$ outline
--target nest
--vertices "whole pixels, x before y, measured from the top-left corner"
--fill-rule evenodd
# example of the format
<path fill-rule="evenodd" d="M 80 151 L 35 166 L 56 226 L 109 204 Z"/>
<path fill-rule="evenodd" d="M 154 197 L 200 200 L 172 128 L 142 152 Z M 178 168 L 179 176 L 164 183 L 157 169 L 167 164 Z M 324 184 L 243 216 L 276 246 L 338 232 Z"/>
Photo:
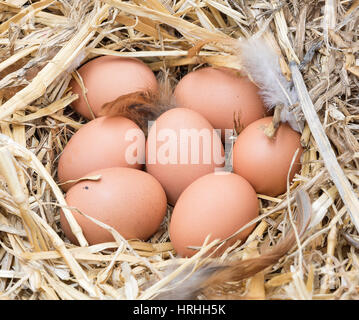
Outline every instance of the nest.
<path fill-rule="evenodd" d="M 357 191 L 359 184 L 359 144 L 358 140 L 359 100 L 358 32 L 359 1 L 237 0 L 129 0 L 45 0 L 39 1 L 9 0 L 0 2 L 0 289 L 0 299 L 160 299 L 165 289 L 164 297 L 202 299 L 359 299 L 358 255 L 359 204 Z M 261 205 L 256 227 L 245 243 L 237 243 L 215 259 L 205 253 L 219 242 L 206 243 L 191 259 L 176 258 L 168 236 L 169 212 L 159 231 L 147 242 L 127 241 L 114 232 L 114 242 L 87 246 L 81 231 L 68 214 L 80 240 L 80 247 L 70 244 L 59 226 L 59 209 L 70 212 L 57 182 L 57 160 L 68 140 L 86 122 L 68 106 L 78 97 L 67 87 L 78 66 L 99 55 L 112 55 L 141 58 L 157 75 L 173 85 L 186 73 L 204 65 L 221 66 L 242 69 L 236 44 L 238 38 L 248 38 L 255 34 L 262 35 L 279 55 L 283 74 L 294 81 L 300 101 L 299 115 L 305 122 L 302 138 L 304 149 L 302 170 L 286 193 L 276 198 L 258 195 Z M 299 214 L 310 217 L 310 223 L 300 226 Z"/>

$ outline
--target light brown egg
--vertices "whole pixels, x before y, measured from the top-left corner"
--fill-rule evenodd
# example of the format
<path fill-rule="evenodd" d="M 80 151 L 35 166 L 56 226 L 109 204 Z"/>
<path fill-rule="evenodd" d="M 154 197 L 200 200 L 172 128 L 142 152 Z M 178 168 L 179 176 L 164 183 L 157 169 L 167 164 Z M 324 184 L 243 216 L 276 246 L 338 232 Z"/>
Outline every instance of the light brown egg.
<path fill-rule="evenodd" d="M 82 127 L 74 134 L 66 145 L 60 157 L 58 165 L 58 174 L 59 182 L 61 183 L 82 178 L 90 172 L 95 170 L 112 167 L 128 167 L 137 169 L 141 169 L 145 161 L 145 139 L 143 131 L 132 121 L 126 118 L 118 116 L 112 117 L 101 117 L 89 122 Z M 67 183 L 61 186 L 66 192 L 73 183 Z"/>
<path fill-rule="evenodd" d="M 300 158 L 303 151 L 300 140 L 300 134 L 295 131 L 286 123 L 281 123 L 275 136 L 271 139 L 265 135 L 264 130 L 272 121 L 272 117 L 266 117 L 253 123 L 240 133 L 235 143 L 233 151 L 233 171 L 249 181 L 258 193 L 270 196 L 277 196 L 287 191 L 287 178 L 290 168 L 291 163 L 297 149 L 300 149 L 289 176 L 291 182 L 294 176 L 301 168 Z"/>
<path fill-rule="evenodd" d="M 139 59 L 109 56 L 104 56 L 94 59 L 88 62 L 77 70 L 83 79 L 84 85 L 87 90 L 86 96 L 91 109 L 97 118 L 100 114 L 101 108 L 104 104 L 116 100 L 119 96 L 139 91 L 150 91 L 157 93 L 159 89 L 156 77 L 150 68 Z M 79 99 L 73 102 L 72 106 L 75 110 L 88 119 L 92 119 L 91 113 L 87 104 L 80 85 L 73 79 L 70 83 L 73 92 L 79 94 Z"/>
<path fill-rule="evenodd" d="M 184 108 L 174 108 L 162 114 L 155 122 L 149 132 L 146 144 L 146 170 L 160 182 L 166 192 L 169 203 L 174 205 L 184 189 L 194 181 L 200 177 L 209 173 L 213 172 L 224 165 L 224 152 L 220 137 L 207 120 L 198 113 L 192 110 Z"/>
<path fill-rule="evenodd" d="M 78 210 L 72 210 L 74 217 L 81 227 L 84 235 L 90 245 L 106 242 L 114 241 L 112 234 L 106 230 L 79 213 L 79 211 L 110 226 L 120 233 L 125 239 L 135 239 L 146 240 L 154 234 L 159 228 L 164 218 L 167 208 L 167 203 L 165 193 L 159 182 L 154 177 L 143 171 L 127 168 L 120 168 L 119 167 L 99 170 L 91 173 L 93 175 L 101 175 L 100 181 L 82 181 L 73 186 L 66 194 L 66 199 L 68 206 L 76 208 Z M 60 221 L 63 230 L 68 239 L 73 243 L 78 244 L 62 211 L 61 212 Z"/>
<path fill-rule="evenodd" d="M 180 256 L 187 257 L 194 255 L 197 251 L 187 247 L 192 246 L 198 247 L 202 246 L 207 236 L 211 235 L 209 241 L 217 239 L 223 240 L 231 236 L 246 224 L 257 217 L 259 212 L 258 201 L 255 191 L 249 183 L 243 178 L 236 174 L 223 172 L 206 175 L 198 179 L 189 186 L 180 196 L 174 208 L 170 223 L 169 233 L 172 244 L 175 250 Z M 226 242 L 215 254 L 219 254 L 239 239 L 245 240 L 254 228 L 255 224 L 245 229 L 239 234 Z"/>
<path fill-rule="evenodd" d="M 186 107 L 201 113 L 212 125 L 216 129 L 221 129 L 223 138 L 225 129 L 234 129 L 234 114 L 238 115 L 240 120 L 240 125 L 244 128 L 254 121 L 265 116 L 266 111 L 262 100 L 259 94 L 259 88 L 245 76 L 240 75 L 236 69 L 207 67 L 189 73 L 181 79 L 175 89 L 174 94 L 175 100 L 178 107 Z"/>

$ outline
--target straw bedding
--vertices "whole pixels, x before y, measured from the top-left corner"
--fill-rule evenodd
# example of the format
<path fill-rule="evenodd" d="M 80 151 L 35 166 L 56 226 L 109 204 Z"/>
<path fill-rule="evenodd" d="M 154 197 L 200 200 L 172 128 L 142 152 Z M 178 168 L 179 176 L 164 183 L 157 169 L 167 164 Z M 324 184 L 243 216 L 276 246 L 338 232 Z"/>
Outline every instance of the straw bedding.
<path fill-rule="evenodd" d="M 359 261 L 357 256 L 359 219 L 358 187 L 359 183 L 359 144 L 358 139 L 359 101 L 359 43 L 358 39 L 359 1 L 335 0 L 318 1 L 236 0 L 204 0 L 200 1 L 154 0 L 44 0 L 40 1 L 8 0 L 0 3 L 0 299 L 160 299 L 163 294 L 166 298 L 231 299 L 357 299 L 359 295 Z M 260 214 L 254 231 L 245 243 L 237 243 L 217 259 L 204 258 L 204 253 L 219 242 L 208 243 L 190 259 L 177 259 L 167 234 L 170 210 L 160 229 L 148 242 L 126 241 L 113 230 L 115 242 L 89 246 L 66 205 L 63 194 L 56 182 L 57 160 L 68 140 L 86 122 L 68 107 L 77 97 L 68 87 L 71 77 L 76 77 L 76 68 L 98 54 L 139 57 L 172 87 L 186 73 L 203 65 L 224 66 L 242 69 L 236 39 L 262 35 L 279 55 L 283 74 L 294 82 L 300 102 L 298 114 L 305 123 L 301 141 L 305 149 L 302 169 L 286 194 L 276 198 L 258 195 L 261 201 Z M 59 207 L 64 210 L 78 237 L 81 246 L 74 246 L 67 241 L 59 225 Z M 170 290 L 166 296 L 162 290 Z"/>

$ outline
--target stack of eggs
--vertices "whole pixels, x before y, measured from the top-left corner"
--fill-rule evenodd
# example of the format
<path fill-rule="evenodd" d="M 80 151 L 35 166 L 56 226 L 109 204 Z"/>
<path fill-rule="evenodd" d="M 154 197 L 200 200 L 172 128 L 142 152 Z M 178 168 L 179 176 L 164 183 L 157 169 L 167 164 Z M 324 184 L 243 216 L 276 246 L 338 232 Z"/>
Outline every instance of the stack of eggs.
<path fill-rule="evenodd" d="M 257 87 L 244 75 L 233 69 L 206 67 L 189 73 L 180 80 L 174 91 L 173 97 L 176 106 L 161 114 L 149 129 L 147 139 L 144 133 L 136 123 L 122 116 L 101 116 L 101 109 L 103 105 L 131 92 L 142 91 L 158 93 L 160 89 L 154 73 L 141 60 L 105 56 L 90 61 L 78 70 L 83 82 L 73 80 L 70 85 L 79 98 L 73 105 L 74 109 L 90 121 L 77 131 L 68 142 L 60 158 L 58 166 L 58 176 L 69 206 L 74 208 L 73 213 L 89 243 L 95 244 L 114 240 L 111 233 L 88 219 L 81 212 L 112 227 L 127 239 L 147 240 L 159 229 L 167 211 L 167 204 L 174 206 L 169 227 L 169 237 L 178 255 L 190 257 L 197 252 L 194 247 L 201 247 L 208 235 L 210 240 L 225 239 L 259 216 L 259 204 L 257 195 L 278 196 L 286 191 L 288 175 L 291 181 L 300 168 L 300 158 L 301 154 L 300 135 L 283 122 L 272 139 L 265 136 L 264 129 L 273 121 L 267 114 Z M 232 149 L 233 172 L 227 172 L 225 164 L 225 143 L 227 138 L 232 135 L 234 119 L 239 120 L 241 130 Z M 238 240 L 245 240 L 256 224 L 252 224 L 216 250 L 216 255 Z M 73 243 L 77 242 L 65 217 L 61 212 L 61 225 L 66 235 Z M 298 149 L 297 158 L 291 163 Z"/>

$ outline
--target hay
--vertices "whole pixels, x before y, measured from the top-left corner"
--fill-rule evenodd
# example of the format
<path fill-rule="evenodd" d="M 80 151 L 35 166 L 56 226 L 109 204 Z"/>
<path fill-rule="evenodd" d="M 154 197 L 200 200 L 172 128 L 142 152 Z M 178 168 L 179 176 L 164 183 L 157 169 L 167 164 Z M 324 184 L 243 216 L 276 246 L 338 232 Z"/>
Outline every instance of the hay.
<path fill-rule="evenodd" d="M 197 1 L 173 0 L 132 0 L 124 2 L 119 0 L 47 0 L 39 1 L 7 0 L 0 3 L 0 299 L 155 299 L 168 287 L 176 294 L 187 280 L 196 285 L 204 279 L 198 274 L 208 266 L 217 266 L 212 271 L 231 263 L 261 258 L 264 248 L 273 248 L 293 229 L 295 213 L 300 209 L 295 196 L 298 189 L 310 196 L 312 218 L 301 237 L 295 230 L 295 241 L 289 250 L 275 262 L 253 275 L 224 283 L 198 294 L 199 299 L 358 299 L 359 272 L 358 247 L 359 125 L 359 69 L 358 60 L 359 42 L 356 30 L 359 17 L 359 1 L 344 1 L 208 0 Z M 68 107 L 76 97 L 67 88 L 73 71 L 81 64 L 98 55 L 128 56 L 142 58 L 160 77 L 166 74 L 173 85 L 184 74 L 204 64 L 241 68 L 236 39 L 261 34 L 279 55 L 282 73 L 289 79 L 293 76 L 301 104 L 297 110 L 306 121 L 301 140 L 305 150 L 302 169 L 286 194 L 276 198 L 260 195 L 260 214 L 257 227 L 245 243 L 236 243 L 218 259 L 204 258 L 205 253 L 219 242 L 208 243 L 191 259 L 175 258 L 167 233 L 170 210 L 159 231 L 147 242 L 127 241 L 114 232 L 115 242 L 89 246 L 66 204 L 63 194 L 56 182 L 57 159 L 72 134 L 86 122 Z M 74 246 L 67 241 L 59 226 L 59 207 L 63 207 L 81 246 Z"/>

